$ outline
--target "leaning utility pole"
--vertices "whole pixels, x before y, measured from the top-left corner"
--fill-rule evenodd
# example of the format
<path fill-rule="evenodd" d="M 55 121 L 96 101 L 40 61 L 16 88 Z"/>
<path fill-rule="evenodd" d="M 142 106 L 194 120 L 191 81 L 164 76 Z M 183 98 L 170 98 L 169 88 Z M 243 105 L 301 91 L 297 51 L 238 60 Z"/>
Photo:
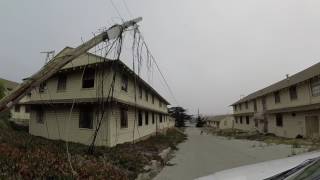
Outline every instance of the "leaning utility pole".
<path fill-rule="evenodd" d="M 114 39 L 119 37 L 125 29 L 135 25 L 143 19 L 141 17 L 125 22 L 120 25 L 115 25 L 111 27 L 107 30 L 98 35 L 67 53 L 66 55 L 55 57 L 50 61 L 36 73 L 29 78 L 28 78 L 16 88 L 7 96 L 0 100 L 0 112 L 7 110 L 17 103 L 29 92 L 34 88 L 49 78 L 54 74 L 58 72 L 60 69 L 73 60 L 86 52 L 95 46 L 102 42 Z"/>

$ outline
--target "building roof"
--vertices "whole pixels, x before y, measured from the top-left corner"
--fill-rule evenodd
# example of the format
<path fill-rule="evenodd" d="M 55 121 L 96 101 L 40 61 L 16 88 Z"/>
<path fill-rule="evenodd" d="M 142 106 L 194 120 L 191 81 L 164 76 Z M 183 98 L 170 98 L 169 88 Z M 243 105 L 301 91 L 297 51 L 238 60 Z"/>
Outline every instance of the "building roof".
<path fill-rule="evenodd" d="M 4 87 L 9 91 L 13 90 L 13 89 L 19 85 L 19 83 L 12 81 L 1 78 L 0 77 L 0 82 L 3 83 Z"/>
<path fill-rule="evenodd" d="M 206 121 L 216 121 L 220 122 L 221 121 L 227 117 L 233 116 L 229 114 L 225 114 L 227 115 L 222 115 L 208 116 L 206 117 Z"/>
<path fill-rule="evenodd" d="M 267 87 L 257 91 L 243 98 L 232 104 L 233 105 L 249 101 L 258 97 L 260 97 L 273 92 L 289 87 L 302 82 L 310 79 L 320 74 L 320 63 L 318 63 L 314 65 L 289 77 L 271 85 Z"/>
<path fill-rule="evenodd" d="M 124 63 L 120 60 L 116 60 L 108 59 L 104 57 L 93 54 L 93 53 L 88 52 L 84 54 L 81 56 L 86 56 L 89 58 L 78 58 L 71 62 L 65 65 L 61 70 L 75 69 L 76 67 L 80 67 L 82 66 L 98 64 L 103 63 L 113 64 L 113 63 L 119 66 L 124 70 L 128 72 L 129 74 L 134 75 L 137 77 L 137 81 L 141 83 L 152 92 L 168 105 L 170 105 L 170 103 L 162 96 L 150 85 L 139 76 Z M 65 47 L 64 49 L 59 52 L 56 56 L 57 57 L 61 57 L 66 55 L 74 48 L 70 47 Z"/>

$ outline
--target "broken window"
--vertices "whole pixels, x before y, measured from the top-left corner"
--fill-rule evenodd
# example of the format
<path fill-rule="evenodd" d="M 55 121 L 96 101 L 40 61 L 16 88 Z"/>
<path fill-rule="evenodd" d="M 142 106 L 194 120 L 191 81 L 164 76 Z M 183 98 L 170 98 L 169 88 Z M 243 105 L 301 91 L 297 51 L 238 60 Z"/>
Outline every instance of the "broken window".
<path fill-rule="evenodd" d="M 275 92 L 274 93 L 274 97 L 275 103 L 280 103 L 280 93 L 281 92 L 277 91 Z"/>
<path fill-rule="evenodd" d="M 250 124 L 250 120 L 249 116 L 246 116 L 246 123 L 247 125 Z"/>
<path fill-rule="evenodd" d="M 80 108 L 79 121 L 79 128 L 81 128 L 92 129 L 93 127 L 93 111 L 92 107 L 86 106 L 87 107 L 82 107 Z"/>
<path fill-rule="evenodd" d="M 276 114 L 276 126 L 281 127 L 283 127 L 283 119 L 282 114 Z"/>
<path fill-rule="evenodd" d="M 289 88 L 290 98 L 292 100 L 298 99 L 297 98 L 297 87 L 296 86 L 292 86 Z"/>
<path fill-rule="evenodd" d="M 37 123 L 43 124 L 44 122 L 44 112 L 42 108 L 40 106 L 36 111 L 36 119 Z"/>
<path fill-rule="evenodd" d="M 162 123 L 163 119 L 162 121 L 162 114 L 159 114 L 160 123 Z"/>
<path fill-rule="evenodd" d="M 17 104 L 17 106 L 16 104 L 14 110 L 15 108 L 15 112 L 20 112 L 20 105 Z"/>
<path fill-rule="evenodd" d="M 86 69 L 83 76 L 82 81 L 82 88 L 94 88 L 95 74 L 95 70 L 93 69 Z"/>
<path fill-rule="evenodd" d="M 127 92 L 128 88 L 128 76 L 126 75 L 122 75 L 122 79 L 121 90 L 122 90 Z"/>
<path fill-rule="evenodd" d="M 59 75 L 58 78 L 57 90 L 60 91 L 62 91 L 66 90 L 67 76 L 65 75 Z"/>
<path fill-rule="evenodd" d="M 39 86 L 39 93 L 44 93 L 45 91 L 46 89 L 47 91 L 47 86 L 46 82 L 42 82 Z"/>
<path fill-rule="evenodd" d="M 311 88 L 312 96 L 320 96 L 320 78 L 319 77 L 311 79 Z"/>
<path fill-rule="evenodd" d="M 240 124 L 242 124 L 243 123 L 242 116 L 240 116 Z"/>
<path fill-rule="evenodd" d="M 121 128 L 127 128 L 128 126 L 128 109 L 126 108 L 121 108 L 120 111 L 120 122 L 121 120 L 120 124 Z"/>
<path fill-rule="evenodd" d="M 138 113 L 138 126 L 142 126 L 143 122 L 142 117 L 142 113 L 140 110 Z"/>
<path fill-rule="evenodd" d="M 146 110 L 145 115 L 145 125 L 148 125 L 149 120 L 148 113 Z"/>

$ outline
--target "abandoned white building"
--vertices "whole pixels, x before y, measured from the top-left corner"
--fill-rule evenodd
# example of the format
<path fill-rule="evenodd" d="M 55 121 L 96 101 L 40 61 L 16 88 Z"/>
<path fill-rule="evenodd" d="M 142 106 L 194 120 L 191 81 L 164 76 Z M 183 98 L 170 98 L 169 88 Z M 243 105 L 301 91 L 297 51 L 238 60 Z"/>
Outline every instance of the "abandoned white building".
<path fill-rule="evenodd" d="M 58 139 L 86 144 L 91 144 L 96 130 L 99 129 L 95 143 L 95 145 L 110 146 L 114 146 L 117 144 L 141 139 L 168 128 L 173 127 L 174 123 L 172 119 L 168 117 L 168 111 L 167 106 L 170 103 L 162 97 L 159 93 L 143 80 L 136 75 L 132 70 L 119 60 L 111 60 L 89 53 L 85 53 L 74 60 L 65 66 L 57 73 L 34 89 L 31 94 L 31 100 L 25 103 L 31 106 L 31 118 L 29 128 L 29 133 L 33 135 L 40 136 L 50 139 Z M 64 56 L 71 48 L 66 47 L 57 56 Z"/>
<path fill-rule="evenodd" d="M 233 115 L 229 114 L 227 114 L 223 115 L 209 116 L 205 117 L 206 123 L 207 126 L 212 127 L 218 129 L 232 129 L 234 126 L 234 119 Z"/>
<path fill-rule="evenodd" d="M 10 121 L 11 121 L 17 124 L 25 126 L 28 126 L 29 121 L 30 117 L 30 110 L 29 106 L 28 106 L 21 104 L 20 103 L 24 103 L 28 101 L 30 97 L 30 94 L 28 94 L 20 100 L 19 103 L 14 106 L 10 111 L 11 116 Z M 0 84 L 1 82 L 4 87 L 6 96 L 8 94 L 15 88 L 19 85 L 19 83 L 1 78 L 0 79 Z"/>
<path fill-rule="evenodd" d="M 261 132 L 273 133 L 278 136 L 293 138 L 297 137 L 299 135 L 310 138 L 315 138 L 319 137 L 320 95 L 320 62 L 302 71 L 267 87 L 257 91 L 247 96 L 232 104 L 235 118 L 235 128 L 252 131 L 253 130 L 257 130 Z"/>

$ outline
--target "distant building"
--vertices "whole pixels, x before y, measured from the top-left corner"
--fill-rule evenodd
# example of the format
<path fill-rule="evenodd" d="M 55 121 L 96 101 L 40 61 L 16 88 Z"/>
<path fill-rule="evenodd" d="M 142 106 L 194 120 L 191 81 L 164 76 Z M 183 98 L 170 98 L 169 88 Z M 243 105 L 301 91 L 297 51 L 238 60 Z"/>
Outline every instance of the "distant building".
<path fill-rule="evenodd" d="M 320 97 L 320 62 L 292 76 L 288 76 L 284 79 L 276 83 L 255 92 L 247 96 L 232 104 L 234 112 L 233 114 L 235 118 L 235 128 L 246 130 L 256 130 L 267 133 L 273 133 L 279 136 L 293 138 L 297 137 L 299 135 L 310 138 L 319 138 Z"/>
<path fill-rule="evenodd" d="M 159 93 L 143 80 L 136 76 L 132 70 L 119 60 L 111 60 L 89 53 L 80 56 L 65 66 L 57 73 L 41 84 L 32 91 L 31 100 L 25 104 L 31 105 L 31 117 L 29 130 L 30 134 L 44 137 L 50 139 L 58 139 L 71 141 L 89 145 L 92 141 L 96 128 L 101 124 L 95 143 L 96 145 L 107 146 L 114 146 L 121 143 L 142 139 L 174 126 L 174 120 L 168 117 L 168 111 L 167 106 L 170 103 L 162 97 Z M 56 56 L 64 56 L 72 48 L 66 48 Z"/>
<path fill-rule="evenodd" d="M 206 125 L 212 127 L 219 129 L 232 129 L 234 125 L 234 119 L 233 115 L 226 114 L 228 115 L 223 115 L 209 116 L 205 117 L 206 121 Z"/>
<path fill-rule="evenodd" d="M 20 125 L 28 126 L 29 121 L 30 117 L 30 110 L 28 106 L 22 104 L 20 103 L 24 103 L 28 101 L 30 97 L 29 94 L 28 95 L 21 99 L 19 103 L 14 106 L 10 111 L 11 115 L 10 121 Z M 4 86 L 5 90 L 5 94 L 9 94 L 11 91 L 19 85 L 19 83 L 8 80 L 1 78 L 0 77 L 0 81 Z"/>

